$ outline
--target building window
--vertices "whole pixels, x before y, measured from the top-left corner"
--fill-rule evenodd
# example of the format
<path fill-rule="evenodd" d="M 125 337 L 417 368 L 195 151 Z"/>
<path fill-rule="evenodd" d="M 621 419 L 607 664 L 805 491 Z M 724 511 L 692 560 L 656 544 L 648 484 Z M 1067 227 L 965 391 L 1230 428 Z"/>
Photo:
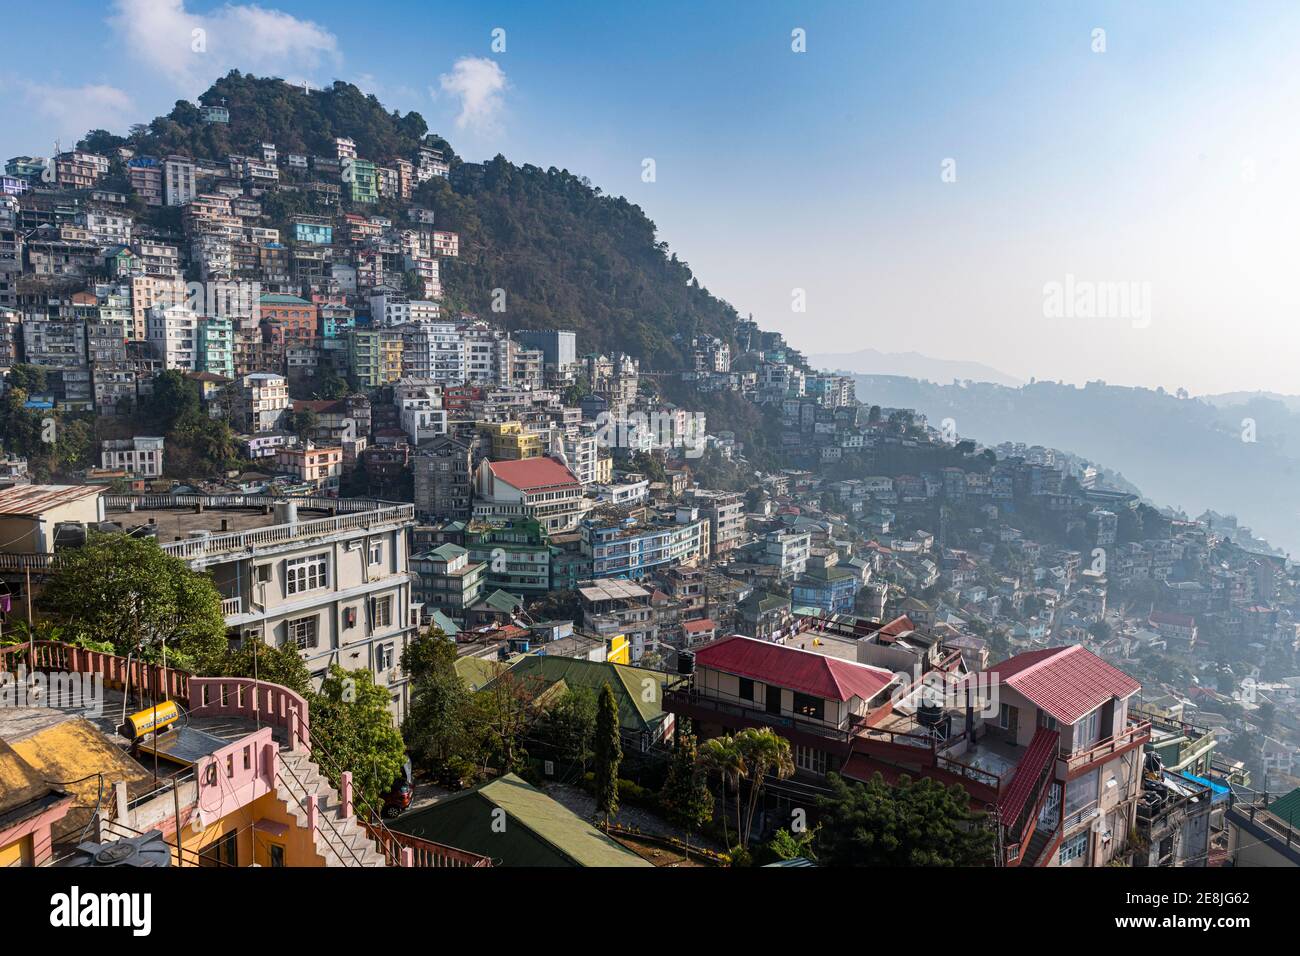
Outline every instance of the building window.
<path fill-rule="evenodd" d="M 373 599 L 373 625 L 375 629 L 392 627 L 392 596 L 386 596 Z"/>
<path fill-rule="evenodd" d="M 287 625 L 288 639 L 295 645 L 298 650 L 305 650 L 317 648 L 318 638 L 317 618 L 313 616 L 290 621 Z"/>
<path fill-rule="evenodd" d="M 286 562 L 286 590 L 288 594 L 296 594 L 325 587 L 328 583 L 328 558 L 324 553 L 290 560 Z"/>
<path fill-rule="evenodd" d="M 1091 830 L 1085 830 L 1063 843 L 1059 852 L 1059 863 L 1064 864 L 1074 860 L 1083 858 L 1087 853 L 1090 834 Z"/>
<path fill-rule="evenodd" d="M 372 565 L 377 565 L 382 563 L 383 548 L 381 542 L 375 542 L 370 545 L 369 554 L 369 563 Z"/>
<path fill-rule="evenodd" d="M 390 643 L 377 646 L 376 670 L 386 670 L 394 666 L 395 659 L 395 645 Z"/>
<path fill-rule="evenodd" d="M 827 772 L 828 756 L 826 752 L 801 745 L 796 745 L 795 750 L 796 766 L 802 770 L 819 775 L 823 775 Z"/>
<path fill-rule="evenodd" d="M 739 696 L 741 700 L 754 701 L 754 684 L 753 680 L 746 678 L 739 678 Z"/>
<path fill-rule="evenodd" d="M 796 692 L 793 695 L 793 710 L 797 715 L 814 720 L 824 720 L 824 700 Z"/>

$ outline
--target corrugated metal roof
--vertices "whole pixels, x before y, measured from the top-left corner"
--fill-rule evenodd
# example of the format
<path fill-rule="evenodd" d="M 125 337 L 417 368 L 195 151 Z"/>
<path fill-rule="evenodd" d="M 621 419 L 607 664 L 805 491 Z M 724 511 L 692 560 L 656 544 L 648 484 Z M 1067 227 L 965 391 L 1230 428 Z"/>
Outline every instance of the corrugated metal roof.
<path fill-rule="evenodd" d="M 524 491 L 546 488 L 579 484 L 577 479 L 565 465 L 549 457 L 537 457 L 528 459 L 511 461 L 492 461 L 488 464 L 494 476 L 515 488 Z"/>
<path fill-rule="evenodd" d="M 846 701 L 855 696 L 868 700 L 892 682 L 894 675 L 887 670 L 825 656 L 817 653 L 737 635 L 709 644 L 695 652 L 698 665 L 827 699 Z"/>
<path fill-rule="evenodd" d="M 1125 698 L 1141 689 L 1140 683 L 1079 645 L 1025 652 L 990 668 L 989 672 L 1000 684 L 1010 685 L 1061 723 L 1072 724 L 1091 711 L 1112 698 Z"/>
<path fill-rule="evenodd" d="M 1010 785 L 999 800 L 998 809 L 1004 823 L 1014 822 L 1022 810 L 1045 766 L 1055 755 L 1058 749 L 1059 733 L 1040 726 L 1031 741 L 1024 756 L 1018 764 Z"/>
<path fill-rule="evenodd" d="M 17 485 L 0 491 L 0 515 L 30 517 L 36 516 L 52 508 L 76 502 L 87 497 L 96 497 L 104 493 L 105 487 L 89 485 Z"/>

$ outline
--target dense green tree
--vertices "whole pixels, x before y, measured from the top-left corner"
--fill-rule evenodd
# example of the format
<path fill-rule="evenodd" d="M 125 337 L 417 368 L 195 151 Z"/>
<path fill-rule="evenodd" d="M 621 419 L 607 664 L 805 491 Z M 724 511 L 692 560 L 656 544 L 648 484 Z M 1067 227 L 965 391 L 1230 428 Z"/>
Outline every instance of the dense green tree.
<path fill-rule="evenodd" d="M 543 746 L 543 752 L 578 769 L 584 774 L 594 755 L 593 749 L 597 726 L 598 702 L 596 694 L 589 688 L 579 687 L 569 689 L 552 705 L 548 708 L 537 724 L 536 733 Z"/>
<path fill-rule="evenodd" d="M 970 810 L 968 795 L 957 785 L 947 788 L 927 777 L 916 781 L 903 774 L 895 786 L 887 785 L 878 773 L 867 784 L 847 781 L 832 773 L 827 778 L 831 794 L 817 800 L 821 818 L 815 843 L 818 861 L 831 866 L 977 866 L 993 862 L 993 835 L 983 824 L 983 816 Z"/>
<path fill-rule="evenodd" d="M 307 698 L 312 690 L 311 676 L 301 656 L 294 645 L 271 646 L 259 640 L 247 640 L 238 648 L 227 650 L 225 654 L 208 659 L 201 664 L 200 673 L 209 676 L 228 676 L 253 678 L 285 687 Z"/>
<path fill-rule="evenodd" d="M 660 795 L 660 803 L 672 821 L 692 831 L 713 819 L 715 800 L 708 788 L 704 773 L 698 761 L 699 752 L 697 739 L 694 735 L 679 728 L 676 734 L 675 745 L 670 758 L 666 781 Z"/>
<path fill-rule="evenodd" d="M 496 676 L 472 696 L 467 724 L 474 739 L 473 750 L 484 769 L 493 766 L 504 772 L 518 772 L 524 769 L 528 754 L 525 737 L 537 718 L 537 701 L 542 689 L 540 680 L 524 679 L 507 669 L 503 668 Z"/>
<path fill-rule="evenodd" d="M 47 582 L 38 601 L 41 609 L 82 639 L 110 643 L 123 655 L 138 649 L 149 659 L 161 659 L 164 640 L 169 660 L 186 669 L 202 670 L 226 652 L 226 629 L 220 606 L 220 596 L 209 576 L 191 570 L 184 561 L 164 553 L 154 540 L 91 532 L 84 546 L 66 551 L 58 570 Z"/>
<path fill-rule="evenodd" d="M 365 668 L 349 671 L 336 664 L 331 666 L 319 689 L 308 697 L 313 758 L 335 787 L 339 786 L 342 771 L 352 772 L 359 812 L 377 814 L 382 812 L 382 795 L 398 777 L 406 757 L 402 736 L 391 720 L 389 690 L 375 684 L 371 671 Z"/>
<path fill-rule="evenodd" d="M 431 629 L 409 643 L 403 653 L 401 665 L 410 680 L 411 690 L 410 704 L 403 726 L 403 735 L 415 760 L 441 777 L 459 776 L 458 767 L 470 756 L 467 723 L 469 718 L 470 692 L 455 669 L 456 645 L 438 628 Z"/>
<path fill-rule="evenodd" d="M 619 807 L 618 777 L 622 754 L 618 708 L 611 688 L 607 682 L 600 691 L 596 723 L 594 746 L 596 811 L 604 815 L 606 824 Z"/>

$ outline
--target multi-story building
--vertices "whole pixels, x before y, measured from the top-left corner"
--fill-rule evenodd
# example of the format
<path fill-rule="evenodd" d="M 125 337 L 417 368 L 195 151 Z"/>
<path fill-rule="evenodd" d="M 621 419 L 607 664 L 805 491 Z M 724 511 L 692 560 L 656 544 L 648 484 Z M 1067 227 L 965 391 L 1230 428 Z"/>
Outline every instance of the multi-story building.
<path fill-rule="evenodd" d="M 530 518 L 515 518 L 487 522 L 473 520 L 465 530 L 465 546 L 469 551 L 471 561 L 484 564 L 486 569 L 485 591 L 504 590 L 520 598 L 536 599 L 542 597 L 552 589 L 552 569 L 555 553 L 547 534 L 539 522 Z"/>
<path fill-rule="evenodd" d="M 264 320 L 281 322 L 286 340 L 301 341 L 314 339 L 319 335 L 317 306 L 313 303 L 294 295 L 278 294 L 268 294 L 260 297 L 259 306 L 259 317 Z"/>
<path fill-rule="evenodd" d="M 646 513 L 640 516 L 628 514 L 599 515 L 584 519 L 580 525 L 582 553 L 591 559 L 593 575 L 603 578 L 625 577 L 638 579 L 660 568 L 695 565 L 708 559 L 710 544 L 708 521 L 699 518 L 696 508 L 680 507 L 670 514 Z"/>
<path fill-rule="evenodd" d="M 761 563 L 775 565 L 778 570 L 778 577 L 785 578 L 798 576 L 806 570 L 810 550 L 811 536 L 810 532 L 802 531 L 783 530 L 770 532 L 763 537 L 760 556 Z"/>
<path fill-rule="evenodd" d="M 107 440 L 102 443 L 101 465 L 104 469 L 122 470 L 133 476 L 143 478 L 156 478 L 162 476 L 165 441 L 164 437 L 136 436 L 130 439 Z"/>
<path fill-rule="evenodd" d="M 236 412 L 242 428 L 249 434 L 280 431 L 284 425 L 289 406 L 287 379 L 283 375 L 267 372 L 247 373 L 239 379 Z"/>
<path fill-rule="evenodd" d="M 850 569 L 832 564 L 810 567 L 794 581 L 791 591 L 793 603 L 797 606 L 814 607 L 828 614 L 852 613 L 861 581 L 859 575 Z"/>
<path fill-rule="evenodd" d="M 414 503 L 418 514 L 441 519 L 468 520 L 472 513 L 473 477 L 473 453 L 470 445 L 446 436 L 434 440 L 420 449 L 414 460 Z"/>
<path fill-rule="evenodd" d="M 414 599 L 423 606 L 423 613 L 426 618 L 438 609 L 457 622 L 463 622 L 469 609 L 483 597 L 488 563 L 481 561 L 472 561 L 468 549 L 448 543 L 435 549 L 411 555 L 411 568 L 414 578 Z"/>
<path fill-rule="evenodd" d="M 297 648 L 312 675 L 321 677 L 332 662 L 349 669 L 370 668 L 378 685 L 389 689 L 394 716 L 400 718 L 407 703 L 407 682 L 399 667 L 402 651 L 419 627 L 412 615 L 407 535 L 413 520 L 413 507 L 404 504 L 375 506 L 375 502 L 344 499 L 241 499 L 180 497 L 162 502 L 152 496 L 129 515 L 124 512 L 130 498 L 109 498 L 108 511 L 123 511 L 114 519 L 155 529 L 162 550 L 209 574 L 221 595 L 226 623 L 241 641 L 259 640 L 271 645 Z"/>
<path fill-rule="evenodd" d="M 977 682 L 960 675 L 958 650 L 926 654 L 923 674 L 899 685 L 892 670 L 896 648 L 881 641 L 837 638 L 831 625 L 801 649 L 736 636 L 697 650 L 691 686 L 666 693 L 665 710 L 691 717 L 704 736 L 717 735 L 723 727 L 768 726 L 793 743 L 797 773 L 819 778 L 832 770 L 857 781 L 904 772 L 963 787 L 974 805 L 990 807 L 990 821 L 998 830 L 992 864 L 1010 866 L 1102 866 L 1122 856 L 1135 825 L 1150 724 L 1128 710 L 1139 683 L 1078 645 L 1027 652 L 994 666 Z"/>
<path fill-rule="evenodd" d="M 163 164 L 163 182 L 165 203 L 169 206 L 178 206 L 188 204 L 195 196 L 195 163 L 187 157 L 173 155 L 166 158 Z"/>
<path fill-rule="evenodd" d="M 546 445 L 541 435 L 528 430 L 518 421 L 485 422 L 478 425 L 483 451 L 487 457 L 497 461 L 519 461 L 542 456 L 546 450 Z"/>
<path fill-rule="evenodd" d="M 343 468 L 343 450 L 341 446 L 316 445 L 310 442 L 300 446 L 280 448 L 276 453 L 276 469 L 289 476 L 298 482 L 310 486 L 316 491 L 328 493 L 337 492 Z"/>
<path fill-rule="evenodd" d="M 358 158 L 345 158 L 342 168 L 343 181 L 350 194 L 351 201 L 355 203 L 373 204 L 379 200 L 377 168 L 373 162 Z"/>
<path fill-rule="evenodd" d="M 608 640 L 621 637 L 628 642 L 631 662 L 641 661 L 646 650 L 657 642 L 658 629 L 652 604 L 652 591 L 626 580 L 607 578 L 598 578 L 580 584 L 578 590 L 582 602 L 583 626 L 588 630 Z"/>
<path fill-rule="evenodd" d="M 686 503 L 698 509 L 701 516 L 708 520 L 710 533 L 710 552 L 715 558 L 740 546 L 745 540 L 745 511 L 744 496 L 737 492 L 716 491 L 696 488 L 687 490 L 684 497 Z"/>
<path fill-rule="evenodd" d="M 539 457 L 524 460 L 495 462 L 487 460 L 480 462 L 475 477 L 474 517 L 487 519 L 529 517 L 536 519 L 547 532 L 568 531 L 576 528 L 582 509 L 582 487 L 571 471 L 564 465 L 548 457 Z"/>
<path fill-rule="evenodd" d="M 183 303 L 164 307 L 155 307 L 148 313 L 147 338 L 154 355 L 162 362 L 164 369 L 196 370 L 199 347 L 198 329 L 199 319 L 196 313 Z"/>
<path fill-rule="evenodd" d="M 230 318 L 209 316 L 199 319 L 197 330 L 197 346 L 198 350 L 196 367 L 198 371 L 211 373 L 229 379 L 234 379 L 234 357 L 232 320 Z"/>

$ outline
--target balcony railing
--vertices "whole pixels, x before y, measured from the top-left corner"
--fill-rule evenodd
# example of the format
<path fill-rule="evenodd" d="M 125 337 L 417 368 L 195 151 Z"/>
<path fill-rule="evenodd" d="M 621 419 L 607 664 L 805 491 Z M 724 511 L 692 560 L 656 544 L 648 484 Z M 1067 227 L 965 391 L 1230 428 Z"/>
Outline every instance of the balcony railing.
<path fill-rule="evenodd" d="M 740 718 L 777 729 L 784 728 L 822 737 L 846 744 L 851 738 L 855 729 L 852 724 L 844 727 L 787 714 L 773 714 L 750 702 L 707 695 L 690 688 L 665 689 L 664 696 L 664 709 L 672 710 L 674 706 L 690 706 Z"/>
<path fill-rule="evenodd" d="M 324 537 L 348 531 L 368 530 L 381 525 L 411 521 L 414 517 L 414 506 L 407 504 L 319 519 L 277 525 L 240 532 L 213 534 L 209 536 L 167 543 L 160 546 L 167 553 L 186 560 L 197 560 L 253 550 L 301 540 Z"/>
<path fill-rule="evenodd" d="M 1100 742 L 1089 749 L 1068 754 L 1061 754 L 1060 761 L 1064 764 L 1067 775 L 1139 743 L 1145 742 L 1150 737 L 1151 723 L 1144 720 L 1130 723 L 1121 733 Z"/>

